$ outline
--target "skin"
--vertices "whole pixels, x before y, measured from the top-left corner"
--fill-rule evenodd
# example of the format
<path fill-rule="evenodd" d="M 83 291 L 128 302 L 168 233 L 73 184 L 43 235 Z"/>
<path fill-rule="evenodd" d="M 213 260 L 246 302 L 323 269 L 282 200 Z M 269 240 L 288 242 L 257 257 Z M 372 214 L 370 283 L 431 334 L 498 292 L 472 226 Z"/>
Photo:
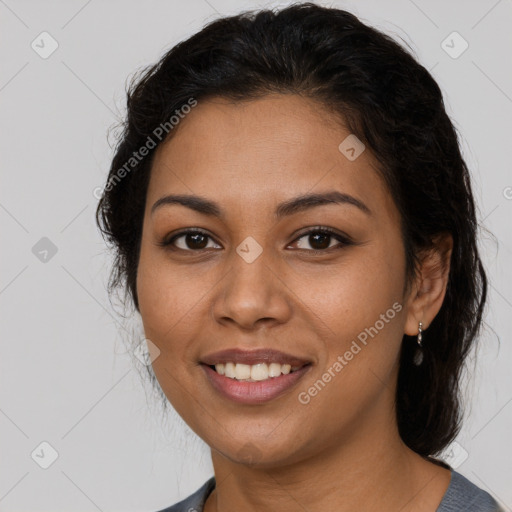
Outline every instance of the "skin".
<path fill-rule="evenodd" d="M 159 383 L 172 405 L 194 431 L 210 446 L 217 485 L 205 504 L 205 511 L 345 511 L 362 510 L 435 512 L 449 484 L 450 472 L 417 455 L 402 442 L 397 431 L 394 407 L 399 352 L 403 334 L 417 335 L 420 320 L 426 330 L 439 310 L 445 294 L 452 243 L 449 236 L 439 238 L 436 248 L 426 255 L 414 281 L 406 288 L 404 247 L 401 235 L 399 214 L 368 147 L 355 161 L 349 161 L 337 147 L 351 133 L 319 104 L 298 95 L 272 95 L 238 104 L 219 98 L 199 102 L 156 153 L 148 190 L 137 282 L 140 310 L 146 335 L 162 351 L 152 364 Z M 211 386 L 198 362 L 204 354 L 235 347 L 250 349 L 271 347 L 311 360 L 313 366 L 294 388 L 268 403 L 253 405 L 235 403 L 218 394 Z M 397 302 L 403 307 L 307 405 L 299 402 L 298 395 L 313 385 L 350 347 L 358 334 L 374 324 Z M 351 195 L 369 207 L 369 214 L 350 204 L 323 204 L 276 220 L 273 211 L 279 203 L 303 194 L 335 191 Z M 223 218 L 206 215 L 179 204 L 165 205 L 150 213 L 154 202 L 168 194 L 194 194 L 216 202 L 223 211 Z M 174 251 L 158 243 L 189 227 L 207 231 L 206 248 L 198 251 L 181 236 Z M 311 253 L 317 246 L 306 233 L 320 225 L 349 236 L 354 243 L 346 246 L 331 236 L 323 253 Z M 235 250 L 249 236 L 262 247 L 262 254 L 249 264 Z"/>

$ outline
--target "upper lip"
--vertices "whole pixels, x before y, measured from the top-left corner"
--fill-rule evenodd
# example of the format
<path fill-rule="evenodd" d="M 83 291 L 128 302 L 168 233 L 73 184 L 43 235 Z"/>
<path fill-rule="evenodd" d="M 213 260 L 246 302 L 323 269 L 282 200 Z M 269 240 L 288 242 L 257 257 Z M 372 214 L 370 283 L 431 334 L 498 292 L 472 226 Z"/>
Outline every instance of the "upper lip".
<path fill-rule="evenodd" d="M 248 350 L 236 348 L 224 350 L 209 354 L 201 358 L 202 364 L 211 365 L 230 362 L 251 365 L 262 363 L 272 363 L 289 364 L 293 367 L 300 366 L 304 366 L 312 361 L 273 349 L 267 348 Z"/>

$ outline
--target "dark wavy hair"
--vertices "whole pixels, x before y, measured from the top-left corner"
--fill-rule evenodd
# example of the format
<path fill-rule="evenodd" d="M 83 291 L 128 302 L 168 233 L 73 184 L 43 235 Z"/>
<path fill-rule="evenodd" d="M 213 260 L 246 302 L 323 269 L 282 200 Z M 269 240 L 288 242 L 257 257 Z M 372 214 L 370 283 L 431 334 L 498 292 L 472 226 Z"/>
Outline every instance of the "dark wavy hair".
<path fill-rule="evenodd" d="M 403 335 L 396 399 L 396 417 L 401 438 L 412 450 L 425 457 L 439 454 L 459 433 L 462 417 L 459 382 L 464 361 L 480 329 L 487 290 L 487 280 L 477 247 L 477 220 L 468 170 L 460 151 L 457 134 L 445 110 L 440 88 L 426 69 L 406 50 L 390 37 L 364 24 L 352 14 L 342 10 L 302 2 L 283 9 L 247 12 L 213 21 L 196 34 L 173 47 L 155 64 L 134 77 L 128 89 L 127 113 L 114 155 L 106 185 L 96 211 L 96 221 L 106 241 L 114 248 L 115 258 L 109 281 L 109 292 L 120 288 L 139 312 L 136 280 L 146 195 L 155 147 L 119 180 L 119 171 L 154 134 L 155 128 L 165 123 L 193 98 L 199 102 L 213 96 L 244 102 L 270 93 L 295 94 L 319 101 L 368 147 L 379 163 L 379 169 L 400 212 L 408 283 L 415 274 L 421 253 L 434 246 L 436 237 L 447 232 L 453 236 L 453 249 L 447 290 L 442 307 L 424 335 L 424 363 L 419 367 L 412 364 L 415 342 Z"/>

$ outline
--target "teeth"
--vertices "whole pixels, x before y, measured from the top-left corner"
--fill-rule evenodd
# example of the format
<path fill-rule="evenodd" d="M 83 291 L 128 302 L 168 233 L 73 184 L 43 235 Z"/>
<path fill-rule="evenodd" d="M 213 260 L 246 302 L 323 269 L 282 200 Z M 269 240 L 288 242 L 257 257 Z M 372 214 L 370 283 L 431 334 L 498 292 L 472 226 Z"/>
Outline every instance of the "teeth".
<path fill-rule="evenodd" d="M 250 378 L 256 381 L 265 380 L 269 378 L 269 369 L 267 364 L 265 363 L 260 363 L 262 364 L 257 364 L 252 366 L 250 370 Z"/>
<path fill-rule="evenodd" d="M 230 378 L 234 378 L 236 377 L 235 368 L 235 364 L 230 362 L 229 362 L 225 364 L 225 376 Z"/>
<path fill-rule="evenodd" d="M 226 363 L 220 363 L 215 365 L 215 370 L 220 374 L 233 379 L 253 382 L 265 380 L 272 378 L 278 377 L 282 374 L 286 375 L 294 371 L 298 370 L 300 366 L 293 367 L 289 364 L 269 363 L 271 364 L 263 363 L 252 365 L 228 362 Z"/>
<path fill-rule="evenodd" d="M 250 365 L 242 364 L 236 364 L 235 367 L 235 376 L 237 380 L 245 380 L 251 378 L 251 367 Z"/>
<path fill-rule="evenodd" d="M 281 364 L 277 363 L 272 363 L 269 365 L 269 369 L 268 371 L 269 377 L 278 377 L 281 373 Z"/>

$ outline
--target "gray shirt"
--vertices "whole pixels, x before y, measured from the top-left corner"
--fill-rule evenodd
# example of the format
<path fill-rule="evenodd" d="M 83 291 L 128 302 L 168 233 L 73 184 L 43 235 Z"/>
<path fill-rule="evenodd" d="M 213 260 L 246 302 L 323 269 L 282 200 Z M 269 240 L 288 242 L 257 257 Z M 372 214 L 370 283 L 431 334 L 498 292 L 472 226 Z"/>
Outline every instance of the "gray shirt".
<path fill-rule="evenodd" d="M 459 473 L 451 469 L 451 479 L 450 484 L 436 512 L 503 512 L 498 504 L 489 494 L 472 483 Z M 158 512 L 203 512 L 203 508 L 206 500 L 215 487 L 215 477 L 212 477 L 201 487 L 194 493 L 184 500 Z"/>

